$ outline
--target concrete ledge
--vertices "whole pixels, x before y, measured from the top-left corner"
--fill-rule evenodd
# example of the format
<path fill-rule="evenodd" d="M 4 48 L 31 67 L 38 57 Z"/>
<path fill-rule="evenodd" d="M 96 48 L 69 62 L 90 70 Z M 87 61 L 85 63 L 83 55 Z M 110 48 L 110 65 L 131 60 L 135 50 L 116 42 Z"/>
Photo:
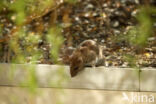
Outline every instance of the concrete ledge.
<path fill-rule="evenodd" d="M 93 90 L 69 89 L 64 89 L 46 88 L 38 88 L 39 93 L 33 94 L 26 89 L 18 87 L 0 87 L 0 103 L 3 104 L 61 104 L 59 103 L 64 104 L 155 104 L 155 99 L 154 102 L 150 102 L 148 99 L 151 98 L 152 95 L 154 100 L 156 97 L 156 93 L 146 92 L 135 92 L 117 91 L 109 91 L 97 90 Z M 142 100 L 139 100 L 139 98 L 141 99 L 142 97 L 143 96 L 147 96 L 147 100 L 146 102 L 146 97 Z M 138 98 L 138 99 L 135 100 L 131 97 L 134 96 Z M 124 99 L 125 95 L 128 97 L 129 101 L 126 99 Z"/>
<path fill-rule="evenodd" d="M 140 74 L 135 69 L 127 68 L 123 68 L 103 67 L 96 67 L 95 69 L 91 68 L 87 68 L 76 76 L 77 77 L 71 78 L 69 72 L 69 68 L 68 66 L 50 65 L 39 65 L 33 66 L 29 64 L 0 64 L 0 86 L 2 85 L 15 86 L 20 86 L 24 81 L 27 86 L 27 82 L 31 80 L 31 78 L 28 74 L 34 74 L 37 81 L 38 86 L 41 87 L 52 87 L 61 88 L 59 87 L 66 88 L 73 88 L 92 89 L 113 90 L 117 90 L 138 91 L 156 91 L 156 87 L 155 89 L 156 83 L 155 81 L 156 77 L 156 70 L 154 69 L 148 69 L 148 71 L 147 72 L 145 68 Z M 142 76 L 147 80 L 142 79 L 141 80 Z M 149 87 L 147 88 L 146 86 L 147 82 Z"/>
<path fill-rule="evenodd" d="M 156 91 L 156 69 L 150 68 L 143 68 L 141 71 L 141 72 L 140 76 L 141 74 L 140 79 L 140 91 Z"/>
<path fill-rule="evenodd" d="M 69 87 L 80 88 L 98 89 L 113 90 L 123 90 L 138 91 L 139 89 L 139 78 L 137 74 L 133 69 L 126 68 L 120 69 L 122 68 L 113 68 L 99 67 L 95 69 L 87 68 L 81 73 L 77 76 L 71 79 L 69 85 Z"/>

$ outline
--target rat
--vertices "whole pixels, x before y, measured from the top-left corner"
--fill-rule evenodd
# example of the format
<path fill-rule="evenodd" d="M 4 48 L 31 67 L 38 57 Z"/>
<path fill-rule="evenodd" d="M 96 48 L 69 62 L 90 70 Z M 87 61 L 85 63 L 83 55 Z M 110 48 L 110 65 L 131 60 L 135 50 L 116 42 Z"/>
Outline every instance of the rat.
<path fill-rule="evenodd" d="M 100 48 L 100 46 L 95 42 L 97 41 L 91 40 L 86 40 L 81 43 L 80 44 L 73 52 L 70 58 L 70 71 L 71 77 L 72 77 L 76 76 L 79 72 L 83 70 L 85 66 L 92 66 L 94 69 L 96 65 L 101 58 L 103 58 L 103 55 L 102 48 Z"/>
<path fill-rule="evenodd" d="M 61 52 L 62 52 L 60 57 L 61 57 L 59 61 L 63 63 L 64 64 L 69 65 L 70 63 L 70 58 L 75 49 L 76 48 L 70 47 L 65 47 L 67 48 L 63 48 Z"/>

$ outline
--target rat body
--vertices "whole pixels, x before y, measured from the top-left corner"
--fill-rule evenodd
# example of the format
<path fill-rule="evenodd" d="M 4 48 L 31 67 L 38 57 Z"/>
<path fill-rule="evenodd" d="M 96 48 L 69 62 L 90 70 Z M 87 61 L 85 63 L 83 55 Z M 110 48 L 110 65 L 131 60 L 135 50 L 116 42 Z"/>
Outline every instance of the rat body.
<path fill-rule="evenodd" d="M 99 46 L 95 41 L 91 40 L 86 40 L 82 42 L 78 47 L 72 54 L 70 58 L 70 73 L 72 77 L 76 76 L 78 72 L 82 71 L 83 70 L 85 66 L 90 66 L 95 67 L 97 62 L 98 62 L 98 60 L 102 57 L 101 54 L 102 56 L 102 51 L 99 47 Z"/>

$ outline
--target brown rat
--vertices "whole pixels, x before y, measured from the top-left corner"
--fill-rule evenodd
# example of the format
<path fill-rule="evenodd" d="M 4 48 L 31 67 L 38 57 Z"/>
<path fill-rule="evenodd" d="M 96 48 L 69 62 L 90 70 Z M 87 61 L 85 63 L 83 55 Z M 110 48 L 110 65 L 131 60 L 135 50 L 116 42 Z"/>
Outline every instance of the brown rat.
<path fill-rule="evenodd" d="M 91 51 L 88 47 L 79 47 L 79 48 L 75 50 L 70 59 L 70 63 L 71 61 L 70 66 L 70 72 L 72 77 L 75 77 L 73 76 L 77 75 L 77 73 L 84 69 L 85 64 L 86 65 L 90 65 L 95 67 L 96 61 L 96 55 L 97 57 L 96 51 L 95 53 L 92 49 Z"/>
<path fill-rule="evenodd" d="M 91 40 L 87 40 L 83 41 L 82 43 L 80 43 L 79 47 L 87 47 L 91 50 L 95 51 L 97 55 L 98 53 L 99 55 L 99 45 L 95 42 L 97 41 Z"/>
<path fill-rule="evenodd" d="M 61 57 L 61 62 L 64 64 L 69 65 L 70 63 L 70 58 L 75 49 L 76 48 L 71 47 L 67 47 L 62 49 L 63 50 L 61 54 L 63 54 L 59 57 Z"/>
<path fill-rule="evenodd" d="M 85 66 L 87 65 L 95 67 L 96 64 L 98 60 L 101 56 L 102 53 L 100 52 L 102 52 L 99 47 L 99 46 L 95 41 L 91 40 L 86 40 L 84 41 L 83 41 L 73 53 L 70 58 L 70 73 L 72 77 L 76 76 L 78 72 L 79 72 L 84 69 Z"/>

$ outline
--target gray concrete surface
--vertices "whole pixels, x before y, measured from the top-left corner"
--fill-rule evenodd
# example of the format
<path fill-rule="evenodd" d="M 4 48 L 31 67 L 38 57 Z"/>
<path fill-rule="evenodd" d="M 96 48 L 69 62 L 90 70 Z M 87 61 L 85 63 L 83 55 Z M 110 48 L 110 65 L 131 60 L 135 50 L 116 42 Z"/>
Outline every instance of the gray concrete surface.
<path fill-rule="evenodd" d="M 36 93 L 29 92 L 29 90 L 25 88 L 15 87 L 0 87 L 0 104 L 156 104 L 155 100 L 153 100 L 155 101 L 149 99 L 153 97 L 154 99 L 156 98 L 156 93 L 146 92 L 136 92 L 118 91 L 111 91 L 95 90 L 69 89 L 64 89 L 46 88 L 38 88 L 36 92 Z M 141 98 L 144 97 L 143 99 Z M 126 99 L 125 97 L 126 95 Z"/>
<path fill-rule="evenodd" d="M 140 75 L 141 75 L 140 78 L 140 91 L 155 91 L 156 93 L 156 69 L 152 68 L 143 68 Z"/>
<path fill-rule="evenodd" d="M 35 66 L 35 67 L 30 64 L 0 64 L 0 87 L 1 85 L 14 86 L 20 86 L 22 85 L 27 86 L 30 80 L 31 80 L 31 76 L 30 75 L 34 74 L 36 79 L 39 87 L 50 87 L 74 89 L 76 88 L 79 89 L 83 89 L 110 90 L 114 90 L 121 91 L 119 90 L 128 91 L 156 91 L 156 70 L 153 68 L 143 68 L 141 72 L 139 74 L 137 70 L 129 68 L 125 68 L 105 67 L 101 67 L 91 68 L 87 68 L 83 71 L 79 73 L 76 77 L 72 78 L 70 77 L 69 68 L 68 66 L 52 65 L 42 65 L 42 64 Z"/>

